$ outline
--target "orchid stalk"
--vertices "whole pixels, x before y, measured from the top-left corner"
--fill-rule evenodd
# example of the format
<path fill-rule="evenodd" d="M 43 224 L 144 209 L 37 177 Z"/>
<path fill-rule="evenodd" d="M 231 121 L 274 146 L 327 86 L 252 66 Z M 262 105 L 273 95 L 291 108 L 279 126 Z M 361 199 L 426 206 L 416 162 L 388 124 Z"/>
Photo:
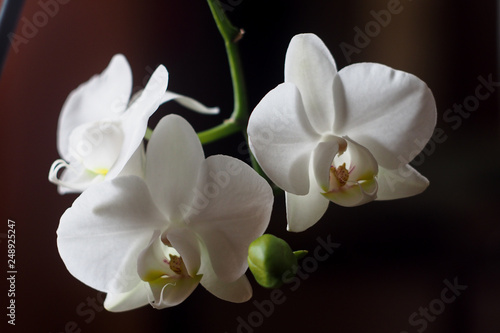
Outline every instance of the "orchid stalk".
<path fill-rule="evenodd" d="M 207 0 L 213 16 L 220 33 L 223 38 L 228 59 L 233 88 L 234 109 L 230 117 L 222 124 L 210 129 L 197 133 L 202 144 L 210 143 L 241 131 L 243 134 L 248 145 L 247 125 L 249 117 L 247 92 L 246 87 L 241 59 L 237 43 L 243 36 L 244 31 L 235 27 L 225 14 L 219 0 Z M 251 151 L 249 153 L 252 166 L 257 173 L 267 180 L 272 185 L 274 192 L 282 190 L 273 185 L 264 172 Z"/>
<path fill-rule="evenodd" d="M 237 44 L 238 40 L 243 36 L 243 31 L 237 28 L 233 25 L 225 14 L 218 0 L 207 0 L 213 16 L 220 33 L 223 38 L 229 63 L 230 72 L 232 80 L 233 90 L 234 108 L 230 118 L 220 125 L 202 132 L 198 133 L 201 143 L 205 144 L 216 141 L 223 138 L 240 131 L 244 132 L 248 121 L 248 105 L 246 88 L 240 54 Z"/>
<path fill-rule="evenodd" d="M 244 31 L 235 27 L 226 16 L 219 0 L 207 0 L 209 6 L 215 22 L 223 39 L 228 59 L 231 78 L 232 80 L 234 104 L 232 114 L 223 123 L 211 128 L 198 133 L 198 136 L 202 145 L 212 143 L 241 131 L 244 136 L 248 143 L 248 136 L 246 130 L 249 116 L 248 107 L 248 101 L 243 69 L 240 54 L 237 43 L 243 36 Z M 264 172 L 251 152 L 249 152 L 252 166 L 263 178 L 268 179 Z M 154 130 L 148 127 L 145 134 L 145 139 L 149 140 Z M 280 190 L 280 189 L 273 186 L 274 190 Z"/>
<path fill-rule="evenodd" d="M 232 81 L 234 106 L 231 116 L 221 124 L 198 133 L 198 136 L 202 145 L 214 142 L 239 132 L 242 132 L 247 139 L 246 128 L 248 121 L 248 105 L 247 94 L 240 54 L 237 43 L 242 37 L 244 32 L 233 25 L 225 14 L 219 0 L 207 0 L 209 6 L 215 22 L 223 39 L 229 64 L 230 73 Z M 154 130 L 148 127 L 145 135 L 145 139 L 149 140 Z M 260 170 L 257 165 L 253 165 L 256 170 Z"/>

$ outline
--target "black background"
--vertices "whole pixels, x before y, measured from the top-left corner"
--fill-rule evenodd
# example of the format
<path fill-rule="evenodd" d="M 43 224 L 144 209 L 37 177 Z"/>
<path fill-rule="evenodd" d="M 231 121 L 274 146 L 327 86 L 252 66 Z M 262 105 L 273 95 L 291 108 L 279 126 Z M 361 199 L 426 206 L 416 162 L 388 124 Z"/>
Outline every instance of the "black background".
<path fill-rule="evenodd" d="M 500 268 L 499 264 L 500 230 L 497 221 L 500 185 L 498 87 L 474 111 L 453 121 L 443 117 L 447 110 L 473 97 L 482 77 L 500 81 L 497 69 L 497 9 L 495 1 L 401 0 L 402 11 L 370 38 L 370 43 L 347 59 L 340 45 L 346 43 L 355 46 L 355 28 L 364 29 L 374 18 L 370 11 L 383 11 L 392 0 L 350 1 L 296 1 L 225 0 L 231 20 L 247 32 L 240 44 L 252 109 L 267 92 L 283 81 L 284 56 L 291 37 L 299 32 L 314 32 L 327 44 L 340 69 L 352 62 L 377 62 L 415 74 L 427 83 L 435 95 L 438 111 L 438 127 L 443 135 L 415 160 L 415 166 L 432 183 L 424 193 L 413 198 L 387 202 L 376 202 L 348 210 L 331 204 L 325 218 L 306 232 L 295 234 L 285 232 L 284 197 L 277 196 L 269 232 L 284 238 L 296 249 L 316 249 L 318 236 L 341 244 L 329 258 L 311 269 L 308 277 L 282 287 L 281 303 L 262 315 L 253 301 L 266 305 L 271 293 L 254 284 L 254 299 L 241 305 L 220 301 L 200 287 L 180 306 L 160 311 L 147 307 L 124 313 L 109 313 L 101 308 L 101 295 L 69 275 L 56 250 L 56 231 L 60 216 L 76 197 L 72 195 L 60 196 L 46 178 L 50 165 L 58 156 L 56 149 L 56 125 L 61 106 L 71 90 L 105 68 L 114 53 L 125 53 L 133 70 L 135 87 L 144 86 L 151 69 L 163 63 L 170 72 L 169 90 L 188 95 L 208 105 L 221 106 L 222 114 L 214 117 L 194 114 L 172 103 L 162 106 L 151 122 L 172 111 L 186 117 L 198 131 L 220 123 L 232 110 L 232 93 L 224 47 L 205 1 L 94 1 L 70 0 L 41 26 L 36 33 L 9 53 L 0 86 L 2 236 L 7 233 L 7 218 L 16 221 L 16 327 L 8 326 L 10 332 L 237 332 L 241 320 L 254 326 L 240 327 L 238 332 L 418 332 L 497 332 L 500 328 Z M 425 324 L 411 324 L 408 317 L 440 299 L 446 280 L 468 286 L 456 299 Z M 205 147 L 206 155 L 222 153 L 247 159 L 242 137 L 237 135 Z M 27 1 L 16 33 L 23 37 L 23 27 L 43 9 L 38 1 Z M 0 323 L 7 324 L 7 286 L 2 278 Z M 0 271 L 7 272 L 7 247 L 5 238 L 0 238 L 1 257 Z M 95 299 L 95 309 L 86 303 Z"/>

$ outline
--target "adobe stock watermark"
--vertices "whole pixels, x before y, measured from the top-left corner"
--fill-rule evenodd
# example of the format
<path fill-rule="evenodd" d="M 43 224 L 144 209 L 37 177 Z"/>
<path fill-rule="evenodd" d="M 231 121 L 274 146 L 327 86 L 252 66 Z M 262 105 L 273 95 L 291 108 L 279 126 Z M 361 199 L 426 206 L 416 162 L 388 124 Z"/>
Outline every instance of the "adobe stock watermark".
<path fill-rule="evenodd" d="M 103 121 L 90 124 L 84 128 L 77 129 L 72 132 L 72 136 L 70 136 L 70 143 L 72 138 L 79 137 L 75 144 L 70 145 L 69 153 L 74 159 L 79 161 L 83 160 L 94 152 L 96 148 L 106 143 L 113 144 L 123 141 L 123 133 L 120 126 L 117 122 L 107 121 Z"/>
<path fill-rule="evenodd" d="M 274 141 L 276 135 L 294 124 L 287 113 L 284 107 L 280 108 L 273 107 L 273 109 L 268 113 L 274 115 L 275 118 L 279 118 L 280 119 L 279 123 L 278 121 L 266 122 L 266 127 L 260 127 L 257 134 L 249 137 L 252 145 L 257 151 L 266 149 L 266 147 Z M 239 154 L 246 155 L 250 155 L 250 150 L 248 146 L 247 142 L 243 141 L 239 145 L 237 149 Z M 251 163 L 250 157 L 245 162 Z"/>
<path fill-rule="evenodd" d="M 443 114 L 443 121 L 451 126 L 452 130 L 457 131 L 462 125 L 464 119 L 468 119 L 473 113 L 479 109 L 481 102 L 488 100 L 500 86 L 500 81 L 494 81 L 492 73 L 486 76 L 480 75 L 477 77 L 478 83 L 474 89 L 474 93 L 465 97 L 461 103 L 454 103 L 452 107 L 445 110 Z M 400 163 L 397 174 L 387 174 L 385 177 L 389 186 L 392 191 L 396 190 L 396 183 L 404 181 L 406 177 L 411 176 L 411 170 L 405 168 L 406 165 L 410 160 L 412 165 L 417 167 L 423 164 L 427 157 L 431 156 L 436 150 L 438 145 L 443 144 L 449 137 L 443 128 L 436 127 L 429 141 L 427 142 L 420 141 L 417 137 L 413 142 L 416 148 L 410 152 L 408 156 L 397 156 Z"/>
<path fill-rule="evenodd" d="M 83 332 L 81 319 L 85 325 L 91 324 L 96 317 L 96 313 L 100 313 L 104 310 L 104 306 L 103 306 L 106 294 L 107 293 L 101 292 L 97 292 L 95 297 L 88 296 L 85 301 L 83 301 L 76 306 L 75 311 L 76 315 L 78 316 L 78 320 L 71 320 L 67 322 L 64 326 L 63 330 L 51 331 L 49 333 L 79 333 Z"/>
<path fill-rule="evenodd" d="M 474 93 L 464 98 L 461 104 L 454 103 L 452 107 L 446 110 L 443 114 L 443 119 L 445 123 L 451 123 L 452 130 L 457 130 L 462 125 L 463 119 L 468 119 L 472 113 L 478 110 L 480 103 L 490 98 L 493 93 L 500 87 L 500 81 L 493 81 L 493 74 L 490 73 L 486 78 L 481 75 L 477 77 L 478 83 L 474 89 Z"/>
<path fill-rule="evenodd" d="M 445 310 L 447 305 L 449 305 L 457 300 L 457 299 L 469 286 L 458 283 L 458 277 L 455 277 L 451 283 L 447 278 L 443 282 L 445 286 L 442 290 L 439 297 L 430 301 L 427 307 L 419 307 L 418 311 L 413 312 L 408 319 L 409 324 L 416 329 L 416 332 L 423 333 L 428 327 L 428 325 L 436 320 L 438 316 L 442 314 Z M 402 331 L 399 333 L 410 333 L 407 331 Z"/>
<path fill-rule="evenodd" d="M 252 303 L 256 309 L 245 316 L 238 316 L 236 319 L 237 325 L 235 333 L 253 333 L 256 329 L 264 324 L 266 318 L 271 317 L 274 312 L 276 307 L 285 303 L 287 298 L 283 289 L 286 287 L 291 292 L 298 290 L 303 281 L 307 280 L 311 274 L 317 271 L 320 263 L 327 260 L 341 244 L 332 242 L 331 235 L 327 235 L 326 240 L 321 237 L 316 238 L 318 244 L 312 252 L 312 256 L 308 255 L 300 261 L 299 265 L 286 272 L 282 275 L 283 286 L 277 289 L 273 289 L 269 294 L 269 298 L 259 301 L 254 299 Z M 294 269 L 297 272 L 294 274 Z"/>
<path fill-rule="evenodd" d="M 34 13 L 30 19 L 25 16 L 21 17 L 19 24 L 20 28 L 20 35 L 15 33 L 9 33 L 8 38 L 15 53 L 18 53 L 21 45 L 30 43 L 28 42 L 35 38 L 41 29 L 47 25 L 51 18 L 55 17 L 59 12 L 61 4 L 62 6 L 70 2 L 70 0 L 39 0 L 37 3 L 40 9 Z"/>
<path fill-rule="evenodd" d="M 227 11 L 231 12 L 244 1 L 242 0 L 221 0 L 220 3 L 221 7 L 223 11 Z"/>
<path fill-rule="evenodd" d="M 354 54 L 358 54 L 370 44 L 372 40 L 378 36 L 384 28 L 385 28 L 391 23 L 393 16 L 400 14 L 404 10 L 404 6 L 402 5 L 400 0 L 389 0 L 386 5 L 386 9 L 378 10 L 371 10 L 370 14 L 373 19 L 368 22 L 364 25 L 363 29 L 358 26 L 354 27 L 353 29 L 355 33 L 353 39 L 353 45 L 342 41 L 339 46 L 344 56 L 348 63 L 352 62 L 351 56 Z M 413 0 L 407 0 L 411 2 Z"/>
<path fill-rule="evenodd" d="M 209 171 L 207 177 L 207 182 L 200 188 L 197 187 L 193 189 L 193 201 L 189 204 L 183 203 L 178 206 L 182 216 L 185 216 L 186 221 L 189 221 L 189 216 L 198 215 L 209 206 L 211 200 L 219 196 L 223 189 L 227 187 L 233 178 L 238 176 L 243 170 L 243 166 L 239 160 L 229 158 L 225 164 L 224 168 L 216 171 L 212 170 Z"/>
<path fill-rule="evenodd" d="M 220 13 L 221 10 L 224 14 L 226 12 L 231 12 L 244 1 L 242 0 L 222 0 L 218 2 L 218 7 L 217 5 L 216 10 Z M 218 15 L 222 18 L 220 19 L 225 19 L 225 15 Z"/>

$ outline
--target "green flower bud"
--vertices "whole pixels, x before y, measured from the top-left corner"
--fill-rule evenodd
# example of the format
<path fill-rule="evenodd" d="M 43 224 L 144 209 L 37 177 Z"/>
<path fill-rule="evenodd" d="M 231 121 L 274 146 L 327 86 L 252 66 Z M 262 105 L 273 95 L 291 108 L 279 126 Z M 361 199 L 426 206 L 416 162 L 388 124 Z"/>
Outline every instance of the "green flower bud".
<path fill-rule="evenodd" d="M 283 283 L 283 274 L 288 271 L 295 274 L 297 269 L 297 258 L 302 257 L 305 251 L 299 251 L 300 253 L 295 254 L 287 243 L 281 239 L 269 234 L 265 234 L 252 242 L 249 247 L 248 258 L 248 262 L 250 270 L 259 284 L 266 288 L 279 288 Z"/>

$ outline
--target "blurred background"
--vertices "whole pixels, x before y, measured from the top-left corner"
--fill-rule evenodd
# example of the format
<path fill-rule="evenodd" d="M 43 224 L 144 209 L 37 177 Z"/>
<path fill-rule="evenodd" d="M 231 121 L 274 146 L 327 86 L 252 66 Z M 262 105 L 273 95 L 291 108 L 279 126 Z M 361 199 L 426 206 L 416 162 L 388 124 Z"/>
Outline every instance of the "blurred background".
<path fill-rule="evenodd" d="M 232 91 L 224 47 L 205 1 L 106 1 L 58 0 L 58 10 L 49 15 L 43 5 L 51 1 L 26 1 L 16 33 L 23 38 L 9 54 L 0 82 L 1 188 L 2 223 L 0 227 L 1 273 L 7 275 L 7 219 L 16 221 L 16 326 L 7 325 L 8 286 L 4 277 L 0 291 L 1 317 L 9 332 L 244 332 L 305 332 L 442 333 L 498 332 L 500 328 L 500 231 L 498 216 L 500 175 L 498 102 L 500 95 L 498 65 L 497 2 L 490 0 L 476 2 L 461 0 L 404 0 L 302 1 L 222 0 L 232 21 L 247 32 L 240 44 L 252 109 L 268 91 L 283 81 L 284 56 L 290 39 L 297 33 L 310 32 L 317 34 L 331 50 L 340 69 L 355 62 L 377 62 L 415 74 L 427 83 L 436 97 L 439 134 L 414 161 L 415 167 L 432 182 L 429 188 L 418 197 L 388 202 L 374 202 L 351 210 L 331 205 L 325 217 L 311 229 L 299 234 L 287 233 L 283 196 L 275 197 L 275 207 L 269 232 L 286 239 L 295 249 L 315 250 L 319 238 L 341 244 L 326 260 L 304 268 L 303 277 L 281 288 L 282 298 L 270 311 L 259 310 L 270 298 L 270 292 L 254 284 L 254 300 L 239 305 L 219 300 L 200 287 L 180 306 L 160 311 L 147 307 L 124 313 L 109 313 L 102 309 L 102 294 L 82 284 L 68 273 L 56 248 L 56 232 L 61 214 L 74 202 L 75 195 L 61 196 L 47 179 L 50 164 L 59 157 L 56 148 L 56 130 L 59 113 L 68 93 L 106 67 L 114 53 L 124 53 L 132 66 L 135 87 L 142 87 L 157 64 L 164 64 L 170 72 L 169 90 L 191 96 L 208 105 L 221 107 L 221 116 L 196 115 L 172 103 L 162 106 L 151 122 L 168 113 L 177 113 L 187 118 L 198 131 L 218 124 L 232 112 Z M 204 147 L 207 155 L 222 153 L 247 160 L 243 137 L 237 135 Z M 382 9 L 399 8 L 389 19 L 376 23 Z M 444 289 L 455 284 L 454 301 L 443 302 Z M 490 94 L 482 100 L 476 99 L 477 88 Z M 361 40 L 359 30 L 368 36 Z"/>

